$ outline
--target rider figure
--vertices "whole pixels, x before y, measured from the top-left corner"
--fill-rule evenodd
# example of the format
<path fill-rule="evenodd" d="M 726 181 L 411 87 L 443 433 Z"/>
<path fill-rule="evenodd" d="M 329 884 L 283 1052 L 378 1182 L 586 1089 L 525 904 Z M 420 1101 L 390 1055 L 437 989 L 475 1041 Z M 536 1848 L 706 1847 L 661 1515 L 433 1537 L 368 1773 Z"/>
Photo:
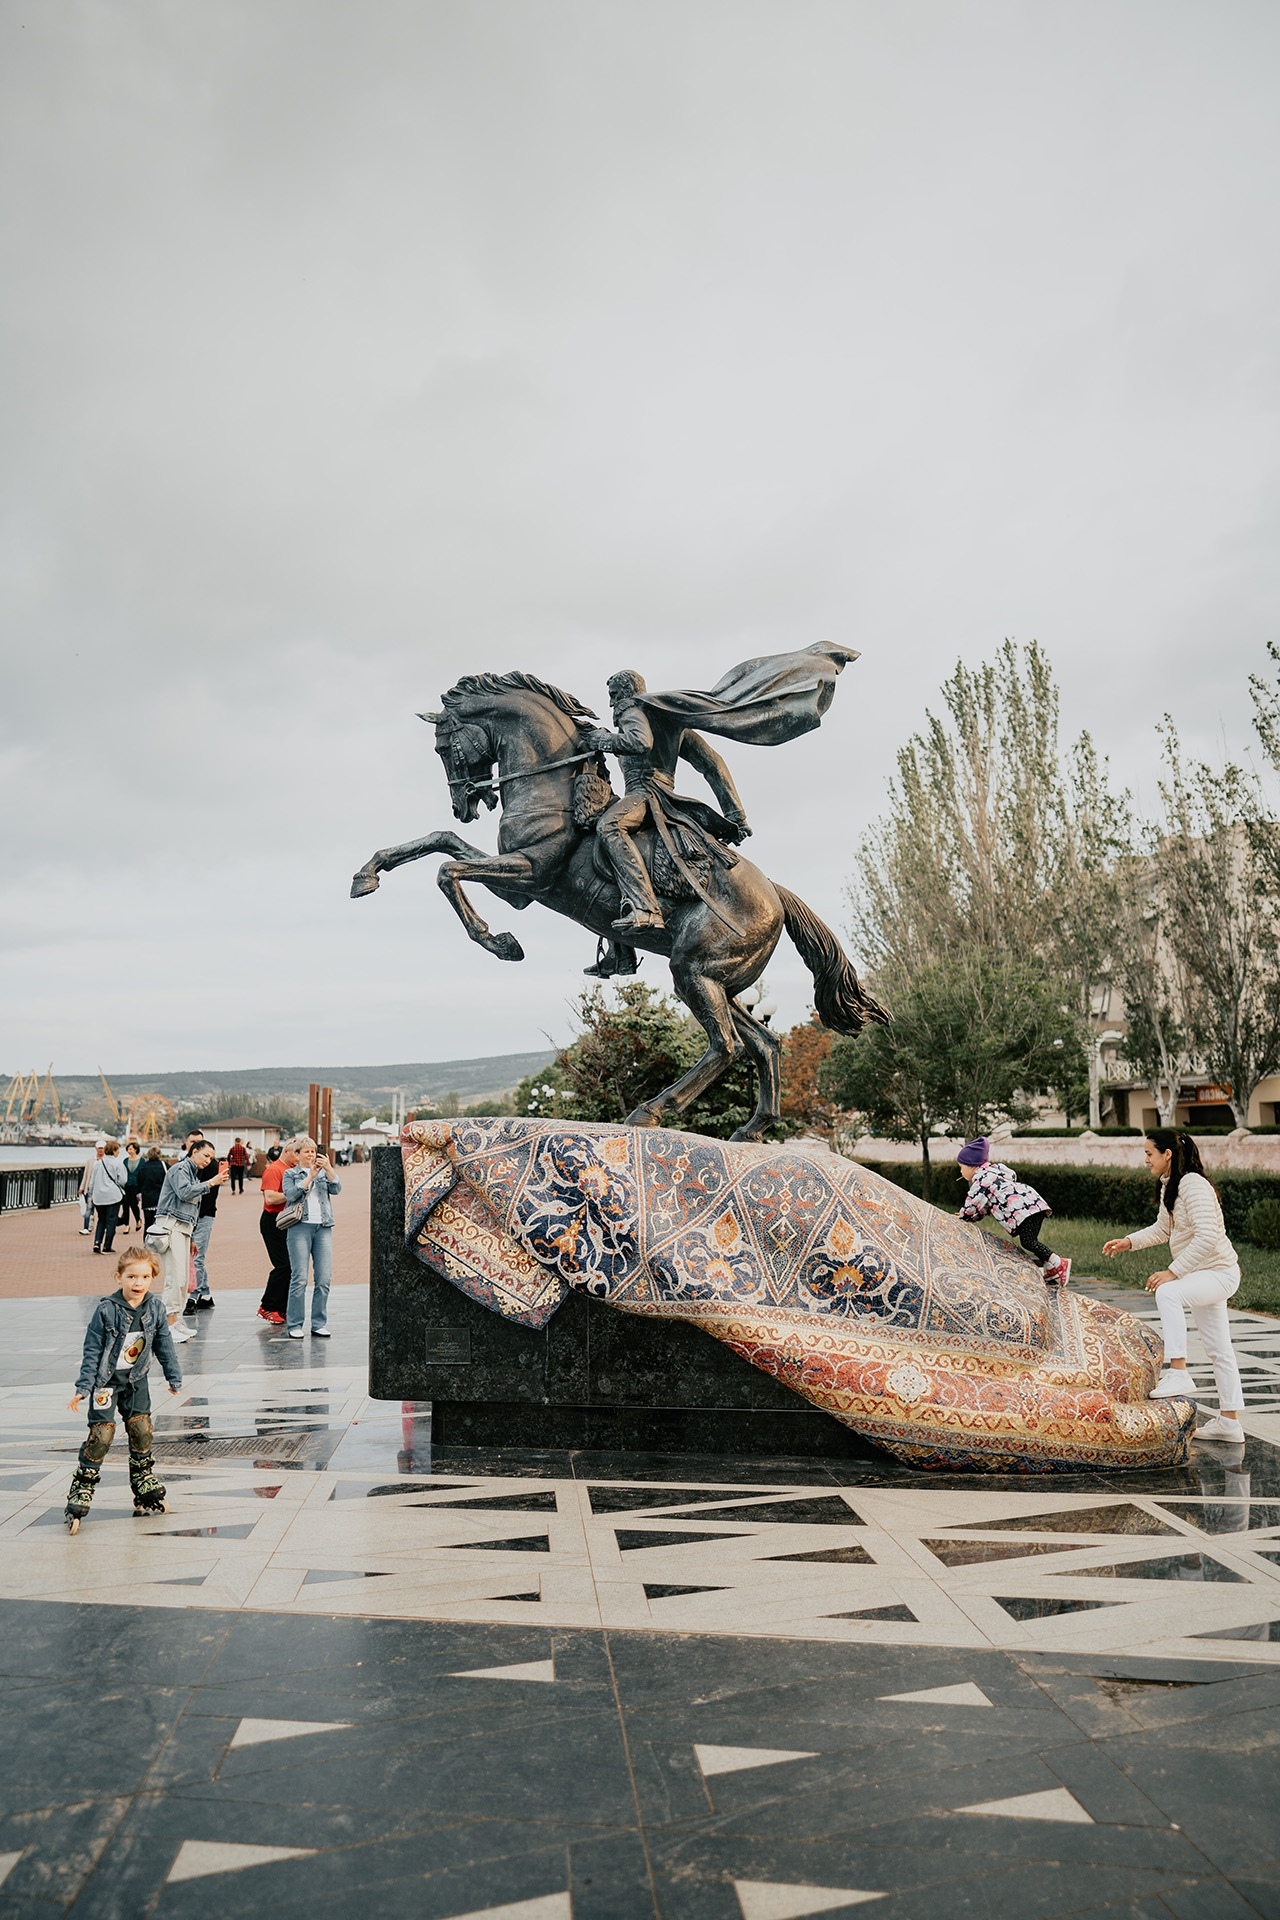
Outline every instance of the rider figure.
<path fill-rule="evenodd" d="M 728 767 L 700 735 L 659 714 L 650 717 L 640 700 L 647 687 L 642 675 L 626 669 L 612 676 L 607 684 L 616 732 L 593 730 L 588 736 L 590 746 L 616 755 L 624 778 L 624 794 L 600 815 L 596 827 L 617 877 L 624 903 L 624 914 L 611 924 L 624 937 L 644 929 L 662 929 L 665 923 L 649 873 L 631 838 L 649 819 L 655 787 L 673 794 L 676 762 L 682 758 L 704 775 L 715 794 L 725 818 L 739 838 L 750 831 Z"/>

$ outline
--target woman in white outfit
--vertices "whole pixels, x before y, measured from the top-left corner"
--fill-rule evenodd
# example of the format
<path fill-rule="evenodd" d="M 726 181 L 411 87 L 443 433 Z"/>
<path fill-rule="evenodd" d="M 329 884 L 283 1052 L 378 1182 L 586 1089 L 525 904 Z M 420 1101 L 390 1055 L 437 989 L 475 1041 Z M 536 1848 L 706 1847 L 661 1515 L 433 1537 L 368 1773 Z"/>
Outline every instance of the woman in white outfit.
<path fill-rule="evenodd" d="M 1173 1256 L 1168 1269 L 1153 1273 L 1145 1284 L 1157 1297 L 1164 1348 L 1164 1370 L 1151 1396 L 1196 1398 L 1187 1370 L 1187 1331 L 1185 1311 L 1190 1309 L 1214 1372 L 1220 1411 L 1194 1436 L 1199 1440 L 1244 1442 L 1242 1384 L 1231 1341 L 1226 1303 L 1239 1288 L 1241 1275 L 1236 1253 L 1225 1231 L 1219 1198 L 1204 1173 L 1197 1146 L 1187 1134 L 1170 1129 L 1153 1129 L 1145 1139 L 1145 1159 L 1162 1186 L 1158 1219 L 1153 1225 L 1103 1246 L 1107 1257 L 1168 1242 Z"/>

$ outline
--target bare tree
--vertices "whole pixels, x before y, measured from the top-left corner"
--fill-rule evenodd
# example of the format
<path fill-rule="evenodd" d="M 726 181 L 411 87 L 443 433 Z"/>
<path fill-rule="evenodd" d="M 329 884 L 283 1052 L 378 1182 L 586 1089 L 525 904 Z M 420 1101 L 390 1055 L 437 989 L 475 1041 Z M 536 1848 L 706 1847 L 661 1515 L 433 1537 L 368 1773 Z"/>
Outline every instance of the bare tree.
<path fill-rule="evenodd" d="M 1162 731 L 1169 779 L 1160 786 L 1167 815 L 1156 858 L 1168 938 L 1187 975 L 1192 1033 L 1210 1071 L 1230 1089 L 1230 1105 L 1238 1125 L 1247 1126 L 1249 1104 L 1259 1082 L 1280 1067 L 1280 897 L 1266 852 L 1269 836 L 1259 832 L 1257 788 L 1238 767 L 1229 765 L 1218 774 L 1202 763 L 1185 765 L 1172 721 L 1166 716 Z"/>

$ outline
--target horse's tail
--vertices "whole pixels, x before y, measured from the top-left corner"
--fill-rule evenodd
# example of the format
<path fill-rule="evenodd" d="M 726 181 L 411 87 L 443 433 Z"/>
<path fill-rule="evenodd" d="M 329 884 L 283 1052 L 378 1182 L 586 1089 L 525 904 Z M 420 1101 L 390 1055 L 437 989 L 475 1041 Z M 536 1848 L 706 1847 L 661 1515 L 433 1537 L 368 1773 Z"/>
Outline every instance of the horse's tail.
<path fill-rule="evenodd" d="M 775 882 L 775 889 L 783 908 L 786 930 L 814 978 L 814 1006 L 824 1027 L 842 1034 L 857 1035 L 867 1020 L 888 1023 L 891 1017 L 861 985 L 854 968 L 831 930 L 795 895 Z"/>

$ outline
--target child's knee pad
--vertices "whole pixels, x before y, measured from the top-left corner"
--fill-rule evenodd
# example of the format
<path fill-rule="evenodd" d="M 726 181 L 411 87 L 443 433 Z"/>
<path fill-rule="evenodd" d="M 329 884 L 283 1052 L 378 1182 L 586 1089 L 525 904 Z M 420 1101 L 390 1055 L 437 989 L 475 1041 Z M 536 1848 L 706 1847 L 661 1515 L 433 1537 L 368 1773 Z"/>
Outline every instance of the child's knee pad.
<path fill-rule="evenodd" d="M 82 1458 L 93 1464 L 98 1464 L 106 1458 L 115 1436 L 115 1422 L 91 1424 L 86 1440 L 81 1450 Z"/>
<path fill-rule="evenodd" d="M 145 1453 L 151 1450 L 153 1435 L 152 1421 L 149 1413 L 138 1413 L 127 1417 L 125 1424 L 131 1453 Z"/>

